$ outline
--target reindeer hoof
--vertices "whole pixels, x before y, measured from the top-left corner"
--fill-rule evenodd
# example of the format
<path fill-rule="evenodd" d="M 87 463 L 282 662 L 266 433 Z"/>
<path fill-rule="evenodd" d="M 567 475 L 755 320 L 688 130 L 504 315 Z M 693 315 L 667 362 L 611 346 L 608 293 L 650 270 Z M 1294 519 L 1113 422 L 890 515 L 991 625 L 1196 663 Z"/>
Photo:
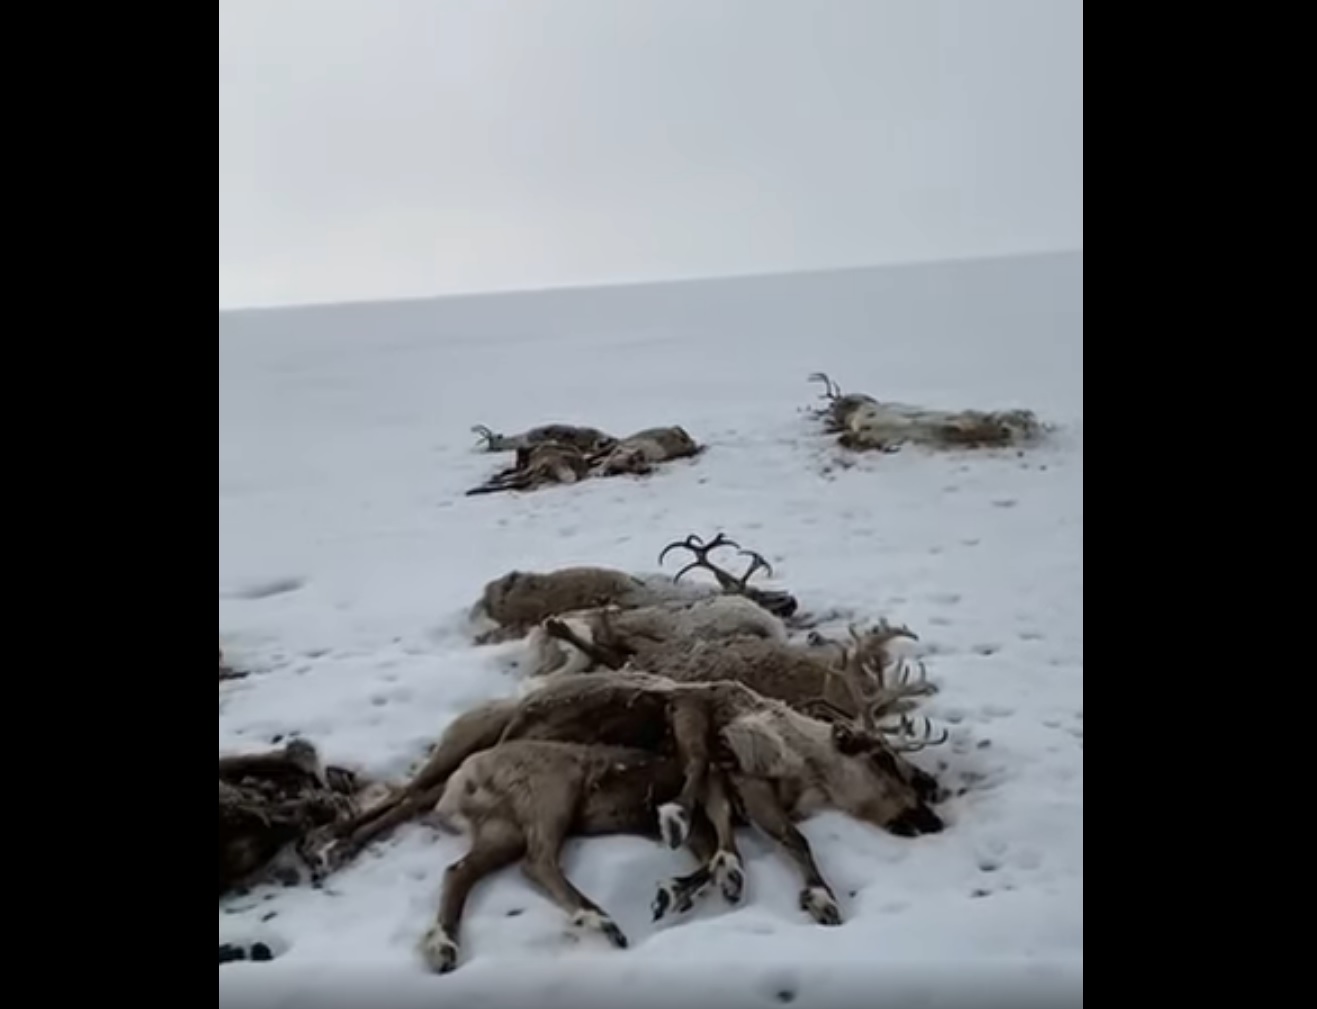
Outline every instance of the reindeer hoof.
<path fill-rule="evenodd" d="M 583 909 L 574 915 L 572 921 L 576 926 L 599 932 L 605 936 L 615 948 L 628 948 L 628 941 L 625 935 L 613 920 L 605 914 L 596 910 Z"/>
<path fill-rule="evenodd" d="M 670 848 L 676 849 L 685 843 L 689 833 L 690 825 L 689 818 L 684 810 L 678 805 L 674 803 L 668 803 L 661 806 L 658 811 L 661 832 L 665 841 Z"/>
<path fill-rule="evenodd" d="M 652 921 L 657 922 L 665 916 L 675 902 L 673 889 L 670 883 L 665 883 L 660 885 L 651 904 Z"/>
<path fill-rule="evenodd" d="M 436 927 L 427 932 L 421 944 L 422 957 L 429 968 L 436 973 L 448 973 L 456 968 L 458 957 L 458 945 L 441 929 Z"/>
<path fill-rule="evenodd" d="M 745 876 L 739 857 L 728 852 L 719 852 L 714 857 L 712 867 L 714 874 L 724 898 L 728 903 L 737 904 L 742 899 L 745 882 Z"/>
<path fill-rule="evenodd" d="M 678 879 L 671 879 L 660 884 L 651 906 L 653 916 L 652 920 L 656 922 L 672 911 L 678 914 L 685 914 L 693 908 L 694 899 L 701 891 L 700 887 L 690 885 Z"/>
<path fill-rule="evenodd" d="M 832 895 L 825 887 L 810 887 L 801 891 L 800 898 L 800 905 L 817 923 L 827 926 L 838 926 L 842 924 L 842 918 L 840 909 Z"/>

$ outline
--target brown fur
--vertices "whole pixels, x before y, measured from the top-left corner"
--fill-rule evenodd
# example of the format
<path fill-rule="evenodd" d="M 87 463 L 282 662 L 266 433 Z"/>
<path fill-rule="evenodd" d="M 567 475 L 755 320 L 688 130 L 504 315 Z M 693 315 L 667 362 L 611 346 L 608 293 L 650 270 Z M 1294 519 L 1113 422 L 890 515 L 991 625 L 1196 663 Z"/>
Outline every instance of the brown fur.
<path fill-rule="evenodd" d="M 554 676 L 522 699 L 487 702 L 453 721 L 426 764 L 392 797 L 338 829 L 341 840 L 329 861 L 338 865 L 377 837 L 435 805 L 448 779 L 471 754 L 514 739 L 539 739 L 595 745 L 624 745 L 675 757 L 684 767 L 684 785 L 670 817 L 669 845 L 677 846 L 690 823 L 705 795 L 712 749 L 719 749 L 734 767 L 742 758 L 758 773 L 793 780 L 780 795 L 793 812 L 805 811 L 808 797 L 820 793 L 835 807 L 898 833 L 909 818 L 926 823 L 935 821 L 926 804 L 931 795 L 922 782 L 908 780 L 895 766 L 892 748 L 879 737 L 853 733 L 845 738 L 846 746 L 838 749 L 833 728 L 735 682 L 683 683 L 639 673 L 621 672 L 611 675 Z M 780 761 L 765 769 L 754 745 L 785 747 L 784 753 L 804 754 L 796 764 Z"/>
<path fill-rule="evenodd" d="M 484 483 L 467 491 L 468 496 L 514 490 L 532 490 L 553 484 L 570 484 L 594 476 L 645 475 L 664 462 L 697 455 L 704 449 L 680 426 L 647 429 L 620 440 L 591 428 L 577 428 L 561 425 L 548 425 L 511 438 L 495 435 L 486 428 L 477 428 L 492 450 L 515 448 L 517 455 L 514 465 L 497 473 Z"/>
<path fill-rule="evenodd" d="M 602 610 L 589 613 L 574 622 L 585 625 L 585 634 L 558 621 L 546 621 L 545 633 L 584 653 L 584 659 L 568 665 L 583 672 L 602 665 L 613 670 L 628 666 L 681 682 L 736 680 L 766 697 L 783 701 L 805 713 L 860 722 L 867 730 L 876 728 L 877 717 L 906 710 L 898 705 L 912 697 L 934 692 L 927 682 L 889 686 L 884 673 L 891 664 L 889 646 L 896 637 L 914 637 L 908 628 L 883 625 L 862 635 L 852 628 L 854 647 L 814 637 L 809 643 L 788 643 L 784 638 L 752 633 L 728 619 L 726 637 L 716 633 L 718 625 L 710 621 L 703 635 L 692 635 L 675 619 L 653 616 L 648 609 L 612 616 Z"/>
<path fill-rule="evenodd" d="M 477 636 L 478 643 L 521 637 L 548 618 L 564 613 L 607 606 L 629 609 L 658 604 L 666 600 L 707 597 L 714 594 L 713 590 L 673 586 L 655 578 L 641 578 L 620 570 L 594 566 L 574 566 L 547 572 L 511 571 L 487 583 L 469 615 L 474 624 L 489 622 L 497 626 Z"/>
<path fill-rule="evenodd" d="M 606 450 L 617 444 L 618 438 L 593 427 L 554 423 L 539 426 L 512 436 L 501 435 L 482 425 L 477 425 L 472 430 L 483 438 L 483 450 L 488 452 L 517 451 L 548 443 L 552 443 L 574 449 L 587 455 Z"/>
<path fill-rule="evenodd" d="M 585 453 L 574 447 L 553 442 L 545 442 L 518 449 L 515 464 L 496 473 L 484 483 L 468 490 L 466 494 L 470 496 L 513 490 L 531 490 L 552 484 L 572 484 L 586 478 L 590 472 L 590 464 Z"/>
<path fill-rule="evenodd" d="M 528 638 L 530 676 L 550 675 L 556 672 L 586 671 L 601 664 L 619 669 L 634 652 L 626 642 L 643 642 L 648 648 L 676 642 L 716 641 L 745 636 L 787 642 L 785 623 L 744 596 L 716 595 L 705 598 L 630 609 L 610 607 L 577 611 L 547 620 L 533 630 Z M 577 639 L 589 643 L 603 652 L 603 660 L 593 658 L 594 650 L 584 651 L 574 643 Z M 549 624 L 570 629 L 572 636 L 563 637 L 561 630 L 550 631 Z"/>
<path fill-rule="evenodd" d="M 443 973 L 456 967 L 461 916 L 472 888 L 488 874 L 520 861 L 526 876 L 580 923 L 594 927 L 618 947 L 627 946 L 627 939 L 609 916 L 568 880 L 560 865 L 560 852 L 568 837 L 623 833 L 653 836 L 658 806 L 678 796 L 684 776 L 679 762 L 643 749 L 520 738 L 469 756 L 449 781 L 435 812 L 451 825 L 462 821 L 471 839 L 467 855 L 447 868 L 438 916 L 421 943 L 422 954 L 431 969 Z M 708 859 L 707 838 L 703 829 L 696 834 Z"/>
<path fill-rule="evenodd" d="M 685 429 L 679 426 L 646 429 L 628 436 L 607 450 L 596 454 L 592 461 L 593 471 L 600 476 L 643 475 L 652 472 L 655 466 L 664 462 L 693 457 L 703 452 L 704 448 L 696 442 Z"/>
<path fill-rule="evenodd" d="M 840 924 L 841 911 L 795 822 L 823 808 L 837 808 L 873 825 L 905 835 L 939 831 L 943 824 L 914 789 L 881 765 L 890 756 L 880 739 L 837 730 L 734 683 L 680 684 L 642 674 L 622 673 L 614 677 L 560 677 L 520 703 L 496 746 L 466 756 L 445 784 L 426 793 L 442 818 L 464 820 L 473 838 L 469 855 L 449 868 L 439 917 L 422 942 L 422 952 L 432 969 L 446 972 L 456 965 L 461 912 L 470 889 L 486 874 L 526 856 L 525 870 L 562 907 L 624 947 L 627 940 L 609 917 L 566 879 L 557 860 L 564 840 L 572 834 L 652 833 L 652 813 L 682 802 L 691 784 L 691 764 L 659 743 L 658 721 L 669 723 L 663 734 L 680 733 L 683 718 L 694 739 L 702 733 L 709 739 L 707 782 L 686 839 L 702 866 L 688 877 L 667 881 L 655 899 L 655 915 L 689 907 L 694 894 L 720 873 L 725 897 L 739 901 L 744 879 L 732 829 L 735 812 L 782 844 L 803 875 L 800 905 L 822 924 Z M 636 733 L 636 745 L 626 748 L 580 741 L 597 730 L 605 740 L 626 731 Z M 707 817 L 715 836 L 712 850 L 702 818 Z"/>
<path fill-rule="evenodd" d="M 364 785 L 356 774 L 344 768 L 324 767 L 314 746 L 303 740 L 295 740 L 277 750 L 219 757 L 219 887 L 220 897 L 244 881 L 260 874 L 287 845 L 309 838 L 315 830 L 338 821 L 355 812 L 352 796 Z"/>
<path fill-rule="evenodd" d="M 798 602 L 789 592 L 754 588 L 747 581 L 757 570 L 772 570 L 763 557 L 751 551 L 741 551 L 752 556 L 753 564 L 738 578 L 708 560 L 707 554 L 717 548 L 738 546 L 721 534 L 707 543 L 694 536 L 667 545 L 660 554 L 659 563 L 674 549 L 685 548 L 697 557 L 670 580 L 658 575 L 637 576 L 617 569 L 594 566 L 574 566 L 547 572 L 512 571 L 486 584 L 468 616 L 473 625 L 487 623 L 495 626 L 475 630 L 477 643 L 490 643 L 522 637 L 549 618 L 575 612 L 608 608 L 630 610 L 652 607 L 680 608 L 712 599 L 719 595 L 741 595 L 768 613 L 785 620 L 796 614 Z M 680 577 L 698 566 L 714 572 L 718 587 L 680 584 Z"/>

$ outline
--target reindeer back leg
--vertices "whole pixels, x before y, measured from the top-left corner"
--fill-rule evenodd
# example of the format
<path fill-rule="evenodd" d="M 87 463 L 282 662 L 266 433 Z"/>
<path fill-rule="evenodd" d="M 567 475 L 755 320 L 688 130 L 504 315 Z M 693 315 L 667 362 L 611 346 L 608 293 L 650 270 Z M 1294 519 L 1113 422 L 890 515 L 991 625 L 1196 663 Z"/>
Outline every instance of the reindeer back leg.
<path fill-rule="evenodd" d="M 332 871 L 354 858 L 367 844 L 391 830 L 433 808 L 443 793 L 448 779 L 470 754 L 492 748 L 498 741 L 515 708 L 515 701 L 501 700 L 483 704 L 456 717 L 444 732 L 435 750 L 425 764 L 402 789 L 335 828 L 336 842 L 318 857 L 320 873 Z"/>
<path fill-rule="evenodd" d="M 624 948 L 629 944 L 626 937 L 608 914 L 571 883 L 563 871 L 560 862 L 561 850 L 570 832 L 582 798 L 583 780 L 576 775 L 564 775 L 544 782 L 532 795 L 522 793 L 518 802 L 525 827 L 527 848 L 522 867 L 525 875 L 571 916 L 574 924 L 603 934 L 615 947 Z"/>
<path fill-rule="evenodd" d="M 434 923 L 421 940 L 420 953 L 430 969 L 438 973 L 448 973 L 457 966 L 461 920 L 467 900 L 472 890 L 482 879 L 516 862 L 526 852 L 526 838 L 519 827 L 504 820 L 483 820 L 474 832 L 468 854 L 448 867 L 445 874 L 439 912 Z"/>

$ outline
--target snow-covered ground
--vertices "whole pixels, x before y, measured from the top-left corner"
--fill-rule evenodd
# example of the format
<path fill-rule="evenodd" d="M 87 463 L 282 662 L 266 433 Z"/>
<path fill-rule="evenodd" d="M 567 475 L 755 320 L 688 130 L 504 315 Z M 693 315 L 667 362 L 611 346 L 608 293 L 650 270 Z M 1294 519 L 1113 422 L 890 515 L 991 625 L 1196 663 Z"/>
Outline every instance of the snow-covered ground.
<path fill-rule="evenodd" d="M 795 276 L 220 315 L 219 630 L 227 658 L 255 675 L 220 687 L 220 752 L 262 747 L 281 732 L 312 738 L 329 759 L 400 779 L 460 709 L 516 688 L 506 662 L 516 646 L 476 649 L 463 635 L 463 617 L 485 582 L 508 571 L 587 563 L 650 571 L 667 541 L 721 530 L 772 560 L 777 577 L 811 611 L 842 605 L 909 624 L 921 636 L 930 674 L 943 687 L 925 711 L 952 731 L 952 743 L 918 761 L 944 760 L 969 791 L 947 804 L 948 831 L 932 837 L 898 839 L 831 813 L 802 825 L 843 904 L 844 927 L 820 928 L 795 907 L 799 878 L 781 853 L 747 832 L 748 899 L 730 909 L 715 892 L 684 919 L 649 923 L 654 883 L 688 867 L 689 856 L 634 837 L 571 842 L 566 872 L 615 917 L 632 942 L 625 952 L 571 933 L 564 915 L 512 869 L 478 887 L 466 914 L 461 967 L 444 977 L 426 974 L 414 947 L 435 913 L 444 869 L 465 843 L 418 825 L 400 831 L 320 890 L 271 888 L 221 904 L 220 936 L 266 937 L 283 953 L 274 962 L 221 967 L 220 1003 L 500 1005 L 524 998 L 544 1007 L 717 1003 L 811 1006 L 924 992 L 930 1005 L 1057 996 L 1083 976 L 1083 258 L 1078 254 Z M 1049 443 L 1026 454 L 916 452 L 860 457 L 851 466 L 801 409 L 816 404 L 813 370 L 826 370 L 846 389 L 941 408 L 1028 406 L 1059 427 Z M 507 458 L 474 452 L 476 422 L 507 433 L 547 421 L 585 422 L 617 433 L 680 422 L 710 450 L 646 479 L 607 479 L 520 495 L 462 496 Z"/>

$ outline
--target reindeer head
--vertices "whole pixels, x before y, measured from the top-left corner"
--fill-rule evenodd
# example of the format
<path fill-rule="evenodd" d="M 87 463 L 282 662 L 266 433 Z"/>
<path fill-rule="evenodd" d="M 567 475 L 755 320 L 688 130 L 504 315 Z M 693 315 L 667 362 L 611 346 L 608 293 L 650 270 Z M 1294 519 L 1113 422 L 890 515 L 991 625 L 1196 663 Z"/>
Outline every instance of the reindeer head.
<path fill-rule="evenodd" d="M 872 733 L 840 723 L 833 725 L 832 736 L 836 751 L 845 758 L 861 762 L 867 774 L 847 791 L 855 816 L 902 837 L 941 832 L 945 825 L 931 806 L 945 799 L 947 794 L 935 777 L 905 759 L 905 755 L 946 741 L 946 734 L 936 739 L 927 720 L 923 732 L 918 734 L 909 719 L 903 717 L 899 725 Z"/>
<path fill-rule="evenodd" d="M 702 451 L 702 447 L 682 426 L 676 425 L 662 430 L 660 440 L 670 456 L 692 456 L 698 454 Z"/>

